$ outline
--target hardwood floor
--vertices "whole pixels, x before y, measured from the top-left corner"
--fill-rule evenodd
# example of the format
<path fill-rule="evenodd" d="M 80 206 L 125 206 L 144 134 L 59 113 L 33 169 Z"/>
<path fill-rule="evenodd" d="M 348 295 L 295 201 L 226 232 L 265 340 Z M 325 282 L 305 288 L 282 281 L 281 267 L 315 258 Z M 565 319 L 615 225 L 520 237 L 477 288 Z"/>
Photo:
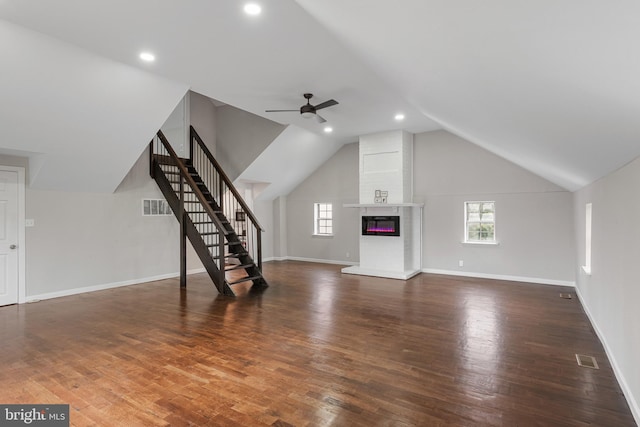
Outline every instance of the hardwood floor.
<path fill-rule="evenodd" d="M 568 288 L 422 274 L 406 282 L 341 274 L 339 266 L 293 262 L 265 263 L 269 289 L 234 299 L 220 296 L 204 274 L 190 276 L 187 291 L 181 291 L 175 279 L 21 305 L 0 308 L 0 403 L 70 403 L 72 425 L 129 426 L 176 425 L 261 426 L 636 426 L 601 346 L 577 299 L 561 299 L 558 292 L 573 292 Z M 596 356 L 600 370 L 577 367 L 575 353 Z"/>

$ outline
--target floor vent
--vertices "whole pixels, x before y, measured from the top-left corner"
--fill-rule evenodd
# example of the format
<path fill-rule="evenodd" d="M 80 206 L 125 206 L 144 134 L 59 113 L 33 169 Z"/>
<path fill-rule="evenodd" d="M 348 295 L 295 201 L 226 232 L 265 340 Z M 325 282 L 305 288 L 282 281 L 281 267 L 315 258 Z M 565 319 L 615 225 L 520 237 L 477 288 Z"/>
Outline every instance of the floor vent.
<path fill-rule="evenodd" d="M 576 354 L 576 358 L 578 365 L 582 367 L 586 367 L 594 369 L 599 369 L 597 362 L 595 358 L 591 356 Z"/>
<path fill-rule="evenodd" d="M 572 299 L 572 294 L 568 293 L 561 293 L 559 294 L 561 298 L 566 299 Z"/>

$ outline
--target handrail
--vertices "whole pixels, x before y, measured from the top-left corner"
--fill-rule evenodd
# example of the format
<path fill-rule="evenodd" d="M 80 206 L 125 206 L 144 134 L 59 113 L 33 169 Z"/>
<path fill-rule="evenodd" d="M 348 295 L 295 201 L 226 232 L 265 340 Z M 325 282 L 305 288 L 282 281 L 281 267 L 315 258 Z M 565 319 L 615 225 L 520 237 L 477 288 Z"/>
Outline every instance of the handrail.
<path fill-rule="evenodd" d="M 191 137 L 192 135 L 191 142 L 195 136 L 195 138 L 198 144 L 209 160 L 214 166 L 217 172 L 221 177 L 240 205 L 251 221 L 260 232 L 263 232 L 264 230 L 253 213 L 246 204 L 246 203 L 219 164 L 215 159 L 194 128 L 190 126 Z M 193 154 L 193 148 L 189 151 Z"/>
<path fill-rule="evenodd" d="M 186 167 L 177 155 L 160 129 L 157 134 L 157 135 L 163 145 L 170 155 L 170 156 L 175 162 L 182 176 L 189 185 L 196 196 L 199 200 L 206 213 L 209 215 L 219 230 L 224 231 L 225 229 L 222 223 L 211 207 L 204 195 L 198 187 L 195 181 L 188 171 Z"/>
<path fill-rule="evenodd" d="M 180 222 L 182 239 L 181 244 L 181 287 L 186 285 L 186 237 L 192 240 L 196 251 L 203 261 L 208 272 L 221 293 L 231 292 L 225 273 L 230 270 L 244 269 L 248 275 L 230 284 L 248 280 L 265 284 L 262 274 L 262 228 L 256 218 L 193 127 L 191 127 L 188 159 L 180 158 L 160 129 L 150 143 L 150 171 L 153 177 L 156 170 L 162 171 L 163 180 L 157 181 L 163 192 L 176 192 L 175 184 L 179 184 L 179 201 L 176 209 L 175 199 L 171 198 L 170 202 Z M 180 176 L 179 180 L 166 181 L 166 173 Z M 198 203 L 197 207 L 190 206 L 188 212 L 185 208 L 185 203 Z M 185 200 L 185 186 L 190 192 L 189 200 Z M 234 266 L 227 268 L 227 257 Z M 170 165 L 169 173 L 161 165 Z M 210 241 L 217 236 L 217 243 Z"/>

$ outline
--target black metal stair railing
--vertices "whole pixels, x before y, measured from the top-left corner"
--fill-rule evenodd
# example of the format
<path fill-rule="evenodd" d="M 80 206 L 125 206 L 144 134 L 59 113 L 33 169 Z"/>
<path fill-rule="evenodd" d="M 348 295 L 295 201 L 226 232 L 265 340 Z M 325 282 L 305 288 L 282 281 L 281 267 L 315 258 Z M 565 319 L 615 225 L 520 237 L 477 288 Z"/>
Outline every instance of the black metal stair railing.
<path fill-rule="evenodd" d="M 232 227 L 235 231 L 242 245 L 257 266 L 260 271 L 262 270 L 262 243 L 261 239 L 263 230 L 256 217 L 238 191 L 192 126 L 190 126 L 190 159 L 193 167 L 209 190 Z"/>
<path fill-rule="evenodd" d="M 180 282 L 182 287 L 186 287 L 186 239 L 190 240 L 194 249 L 219 292 L 226 295 L 234 295 L 231 285 L 250 281 L 261 287 L 268 286 L 262 274 L 261 234 L 263 230 L 253 213 L 193 128 L 191 128 L 191 141 L 189 145 L 189 159 L 184 159 L 179 157 L 160 130 L 150 144 L 150 171 L 180 223 L 181 244 L 180 249 Z"/>
<path fill-rule="evenodd" d="M 186 286 L 186 237 L 188 237 L 220 293 L 228 295 L 234 295 L 225 279 L 226 260 L 225 255 L 225 236 L 227 230 L 208 200 L 206 188 L 195 180 L 193 175 L 189 170 L 183 159 L 179 158 L 161 131 L 159 131 L 150 144 L 150 168 L 151 174 L 158 184 L 181 225 L 181 236 L 184 236 L 181 246 L 181 286 Z"/>

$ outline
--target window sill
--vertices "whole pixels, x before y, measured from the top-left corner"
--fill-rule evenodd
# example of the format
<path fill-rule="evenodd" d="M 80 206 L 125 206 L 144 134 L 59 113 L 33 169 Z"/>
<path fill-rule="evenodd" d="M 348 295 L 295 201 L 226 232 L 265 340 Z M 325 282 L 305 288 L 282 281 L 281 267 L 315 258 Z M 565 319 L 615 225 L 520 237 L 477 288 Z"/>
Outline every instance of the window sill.
<path fill-rule="evenodd" d="M 331 238 L 335 235 L 331 234 L 312 234 L 312 237 L 323 238 Z"/>
<path fill-rule="evenodd" d="M 465 245 L 482 246 L 498 246 L 499 244 L 500 243 L 496 241 L 490 242 L 484 242 L 480 241 L 476 242 L 472 241 L 462 241 L 461 243 Z"/>
<path fill-rule="evenodd" d="M 586 275 L 591 276 L 591 268 L 586 266 L 583 266 L 581 267 L 582 269 Z"/>

